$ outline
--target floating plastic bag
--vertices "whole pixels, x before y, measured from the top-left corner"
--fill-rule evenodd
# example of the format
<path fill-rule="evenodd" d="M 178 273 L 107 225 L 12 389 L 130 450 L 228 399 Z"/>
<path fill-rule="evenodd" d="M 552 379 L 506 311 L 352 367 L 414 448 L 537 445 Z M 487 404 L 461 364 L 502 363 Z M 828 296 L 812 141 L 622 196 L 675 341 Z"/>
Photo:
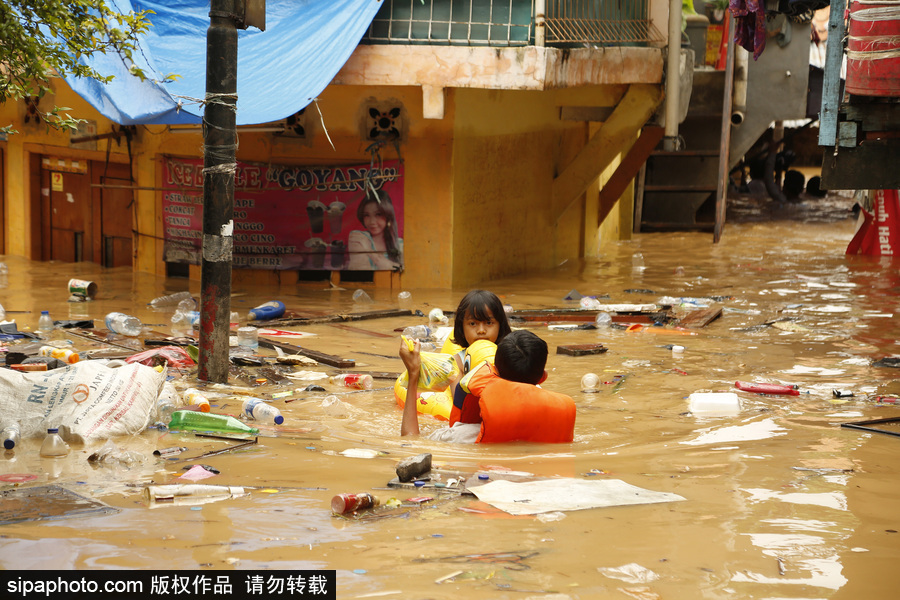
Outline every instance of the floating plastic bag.
<path fill-rule="evenodd" d="M 190 369 L 195 365 L 195 361 L 185 349 L 177 346 L 163 346 L 138 353 L 131 356 L 126 359 L 126 363 L 137 363 L 152 367 L 160 366 L 162 365 L 178 369 Z"/>
<path fill-rule="evenodd" d="M 652 571 L 636 563 L 630 563 L 619 567 L 598 567 L 598 571 L 602 574 L 608 577 L 624 581 L 628 583 L 647 583 L 655 581 L 659 579 L 659 575 Z"/>
<path fill-rule="evenodd" d="M 449 387 L 451 376 L 458 371 L 456 362 L 452 354 L 428 352 L 420 352 L 421 364 L 418 387 L 437 392 L 445 390 Z M 414 348 L 414 341 L 405 336 L 401 336 L 411 352 Z M 408 381 L 408 374 L 405 374 L 405 381 Z"/>

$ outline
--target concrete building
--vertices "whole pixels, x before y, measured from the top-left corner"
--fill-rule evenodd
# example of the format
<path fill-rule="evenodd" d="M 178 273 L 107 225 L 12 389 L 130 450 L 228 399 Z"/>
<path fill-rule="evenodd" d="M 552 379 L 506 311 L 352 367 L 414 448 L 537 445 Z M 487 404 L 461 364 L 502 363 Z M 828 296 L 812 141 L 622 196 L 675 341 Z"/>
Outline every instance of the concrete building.
<path fill-rule="evenodd" d="M 234 282 L 291 284 L 319 279 L 370 281 L 377 287 L 465 287 L 497 277 L 550 268 L 567 258 L 595 255 L 602 242 L 631 237 L 634 193 L 629 185 L 613 198 L 600 194 L 661 104 L 669 0 L 635 0 L 613 10 L 593 1 L 529 1 L 474 0 L 464 35 L 450 27 L 451 19 L 436 16 L 436 9 L 455 0 L 416 2 L 387 0 L 357 49 L 316 102 L 286 121 L 239 128 L 238 163 L 262 168 L 369 165 L 374 159 L 402 166 L 403 269 L 363 271 L 315 266 L 305 258 L 290 268 L 234 268 Z M 52 80 L 53 95 L 41 99 L 38 108 L 68 105 L 70 114 L 87 120 L 80 132 L 71 134 L 50 130 L 35 117 L 33 104 L 22 102 L 0 105 L 0 119 L 21 132 L 0 141 L 0 250 L 38 260 L 91 261 L 111 267 L 125 265 L 160 276 L 185 275 L 199 280 L 200 266 L 173 261 L 167 226 L 180 221 L 167 208 L 170 194 L 187 186 L 183 179 L 173 183 L 172 170 L 203 158 L 200 126 L 166 125 L 121 126 L 102 116 L 59 79 Z M 238 175 L 236 198 L 251 184 Z M 642 163 L 663 131 L 655 126 L 655 138 L 638 163 Z M 617 175 L 629 182 L 634 174 L 626 169 Z"/>

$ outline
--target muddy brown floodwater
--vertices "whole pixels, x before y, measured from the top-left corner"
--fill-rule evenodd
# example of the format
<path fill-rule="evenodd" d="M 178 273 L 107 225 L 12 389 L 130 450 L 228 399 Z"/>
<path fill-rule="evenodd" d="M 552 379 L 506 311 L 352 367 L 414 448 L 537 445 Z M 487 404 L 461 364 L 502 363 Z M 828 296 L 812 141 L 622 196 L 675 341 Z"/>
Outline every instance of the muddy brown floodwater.
<path fill-rule="evenodd" d="M 148 507 L 140 492 L 149 482 L 172 483 L 186 463 L 152 457 L 154 449 L 183 444 L 193 455 L 225 448 L 231 443 L 153 430 L 115 441 L 121 450 L 142 454 L 142 464 L 91 467 L 85 458 L 101 444 L 75 448 L 65 459 L 40 459 L 40 439 L 28 439 L 0 459 L 0 472 L 38 475 L 29 485 L 53 483 L 121 510 L 117 513 L 0 525 L 3 569 L 337 569 L 338 597 L 437 598 L 795 598 L 894 598 L 893 566 L 900 560 L 900 438 L 842 427 L 841 423 L 900 416 L 900 409 L 875 397 L 900 395 L 897 369 L 872 365 L 875 360 L 899 355 L 900 276 L 896 262 L 843 255 L 854 228 L 847 197 L 767 213 L 751 202 L 736 204 L 720 244 L 713 246 L 710 233 L 655 233 L 603 247 L 600 257 L 562 263 L 555 270 L 483 284 L 515 309 L 573 307 L 563 299 L 571 289 L 619 303 L 655 302 L 666 296 L 723 307 L 723 315 L 690 337 L 605 328 L 570 331 L 533 327 L 550 345 L 548 388 L 571 395 L 578 406 L 574 444 L 456 445 L 399 437 L 400 413 L 388 380 L 377 380 L 374 391 L 348 393 L 325 383 L 326 392 L 301 392 L 273 401 L 287 418 L 283 428 L 263 428 L 257 446 L 200 460 L 221 472 L 204 483 L 252 487 L 250 495 L 198 506 Z M 681 495 L 685 501 L 512 517 L 465 497 L 441 496 L 418 506 L 379 510 L 357 519 L 332 516 L 329 500 L 337 493 L 369 491 L 383 500 L 404 500 L 422 493 L 387 487 L 399 459 L 430 451 L 436 467 L 468 473 L 494 468 L 581 479 L 618 479 L 642 488 Z M 171 312 L 147 309 L 149 299 L 186 288 L 199 296 L 199 283 L 159 278 L 87 264 L 38 263 L 6 256 L 9 273 L 0 301 L 23 328 L 36 326 L 42 308 L 58 319 L 102 317 L 115 309 L 135 314 L 154 329 L 165 331 Z M 415 317 L 358 321 L 345 328 L 322 324 L 293 328 L 312 334 L 294 344 L 355 360 L 359 371 L 400 372 L 398 328 L 425 322 Z M 290 308 L 329 314 L 353 311 L 353 285 L 335 291 L 323 283 L 233 290 L 232 309 L 242 313 L 265 300 L 280 299 Z M 689 414 L 687 396 L 700 391 L 733 391 L 736 380 L 798 385 L 800 396 L 766 396 L 737 391 L 743 403 L 737 416 L 705 417 Z M 452 310 L 466 290 L 410 290 L 415 308 Z M 94 280 L 101 290 L 95 302 L 67 304 L 66 282 L 72 277 Z M 576 357 L 555 354 L 557 345 L 602 342 L 610 349 L 605 354 Z M 368 289 L 375 302 L 363 309 L 396 308 L 396 294 Z M 599 394 L 582 394 L 579 379 L 588 371 L 604 380 Z M 214 411 L 235 414 L 241 409 L 236 399 L 213 399 Z M 340 411 L 321 406 L 328 394 L 337 394 L 344 403 Z M 282 387 L 264 386 L 257 393 L 302 388 L 306 381 Z M 342 454 L 349 450 L 370 450 L 371 459 Z M 622 574 L 632 562 L 645 577 Z M 853 391 L 853 397 L 835 399 L 833 389 Z M 423 417 L 425 431 L 444 425 Z M 89 350 L 87 342 L 73 337 L 75 349 Z M 332 374 L 336 369 L 319 366 L 307 369 Z M 671 344 L 684 345 L 684 353 L 672 354 Z M 697 306 L 677 305 L 678 315 Z"/>

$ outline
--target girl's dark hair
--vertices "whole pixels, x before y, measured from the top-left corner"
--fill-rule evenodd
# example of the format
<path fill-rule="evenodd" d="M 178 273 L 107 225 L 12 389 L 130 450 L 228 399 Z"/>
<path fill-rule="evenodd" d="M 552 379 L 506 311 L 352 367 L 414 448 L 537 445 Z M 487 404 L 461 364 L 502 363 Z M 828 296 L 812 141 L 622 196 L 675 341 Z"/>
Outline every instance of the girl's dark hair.
<path fill-rule="evenodd" d="M 467 313 L 471 314 L 473 318 L 479 321 L 487 321 L 490 315 L 499 325 L 498 337 L 496 343 L 500 342 L 511 330 L 506 313 L 500 300 L 494 293 L 486 290 L 472 290 L 466 294 L 460 302 L 456 311 L 452 342 L 460 346 L 466 348 L 469 344 L 465 337 L 464 322 Z"/>
<path fill-rule="evenodd" d="M 365 226 L 364 221 L 364 215 L 365 207 L 372 202 L 379 206 L 380 211 L 384 216 L 386 220 L 386 225 L 384 237 L 386 250 L 389 258 L 396 262 L 400 262 L 401 258 L 400 256 L 395 211 L 390 197 L 386 191 L 382 189 L 373 192 L 371 189 L 367 189 L 366 194 L 359 203 L 357 208 L 356 215 L 359 222 Z"/>

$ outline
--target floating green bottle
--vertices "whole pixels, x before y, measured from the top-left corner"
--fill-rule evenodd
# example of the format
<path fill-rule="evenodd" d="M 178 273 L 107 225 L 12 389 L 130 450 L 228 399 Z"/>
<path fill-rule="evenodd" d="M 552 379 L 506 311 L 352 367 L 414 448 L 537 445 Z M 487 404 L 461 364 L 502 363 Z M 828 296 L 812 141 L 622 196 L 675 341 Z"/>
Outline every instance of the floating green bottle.
<path fill-rule="evenodd" d="M 259 430 L 251 427 L 231 416 L 193 411 L 175 411 L 168 425 L 168 430 L 179 431 L 188 431 L 222 433 L 258 434 Z"/>

